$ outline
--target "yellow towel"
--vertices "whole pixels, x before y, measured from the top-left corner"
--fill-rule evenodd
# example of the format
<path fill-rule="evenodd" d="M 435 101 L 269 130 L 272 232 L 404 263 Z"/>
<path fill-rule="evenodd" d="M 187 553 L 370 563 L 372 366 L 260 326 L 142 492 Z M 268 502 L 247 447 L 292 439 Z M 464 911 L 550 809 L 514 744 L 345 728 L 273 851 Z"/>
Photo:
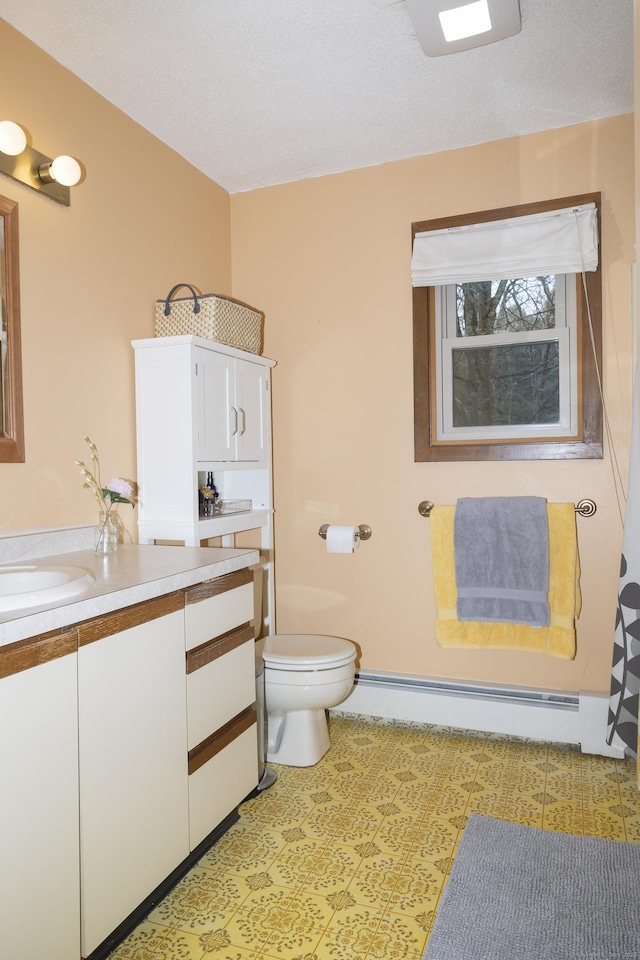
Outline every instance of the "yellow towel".
<path fill-rule="evenodd" d="M 434 583 L 437 613 L 436 626 L 436 640 L 440 647 L 452 647 L 508 649 L 543 653 L 568 660 L 574 659 L 576 651 L 575 622 L 580 613 L 581 599 L 579 583 L 580 574 L 574 504 L 547 504 L 549 531 L 549 582 L 550 626 L 541 628 L 503 623 L 459 622 L 456 613 L 456 588 L 454 554 L 454 526 L 455 506 L 435 506 L 430 514 Z"/>

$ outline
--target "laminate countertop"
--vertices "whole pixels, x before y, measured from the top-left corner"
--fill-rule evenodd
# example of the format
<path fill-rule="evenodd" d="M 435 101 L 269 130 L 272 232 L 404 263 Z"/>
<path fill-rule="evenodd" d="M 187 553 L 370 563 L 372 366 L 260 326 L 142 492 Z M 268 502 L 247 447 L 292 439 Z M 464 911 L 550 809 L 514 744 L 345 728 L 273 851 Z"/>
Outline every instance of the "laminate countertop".
<path fill-rule="evenodd" d="M 12 564 L 39 564 L 83 567 L 93 575 L 96 582 L 81 594 L 58 602 L 0 613 L 0 646 L 73 625 L 113 611 L 245 568 L 259 562 L 259 550 L 230 548 L 144 545 L 120 545 L 116 554 L 104 556 L 96 555 L 93 550 L 82 550 L 35 559 L 14 560 Z"/>

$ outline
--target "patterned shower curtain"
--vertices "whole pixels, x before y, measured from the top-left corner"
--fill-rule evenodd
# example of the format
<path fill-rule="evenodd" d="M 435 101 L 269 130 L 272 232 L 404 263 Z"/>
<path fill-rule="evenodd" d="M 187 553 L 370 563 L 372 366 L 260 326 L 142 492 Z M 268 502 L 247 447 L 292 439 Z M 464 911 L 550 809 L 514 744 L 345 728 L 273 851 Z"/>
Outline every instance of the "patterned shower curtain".
<path fill-rule="evenodd" d="M 629 475 L 615 631 L 608 724 L 607 742 L 624 750 L 626 754 L 638 757 L 638 707 L 640 688 L 640 464 L 638 433 L 640 429 L 640 418 L 638 412 L 638 386 L 636 377 L 634 388 Z"/>

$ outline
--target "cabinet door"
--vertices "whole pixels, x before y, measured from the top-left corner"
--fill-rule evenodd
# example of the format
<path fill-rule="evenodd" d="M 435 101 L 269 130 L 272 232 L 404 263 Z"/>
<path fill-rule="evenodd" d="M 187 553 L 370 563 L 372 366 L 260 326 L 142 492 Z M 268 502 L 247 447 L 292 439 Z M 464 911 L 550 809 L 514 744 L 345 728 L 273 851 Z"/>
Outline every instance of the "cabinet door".
<path fill-rule="evenodd" d="M 197 349 L 196 354 L 197 360 L 198 434 L 198 461 L 253 461 L 264 460 L 267 455 L 267 401 L 265 368 L 261 365 L 220 354 L 213 350 Z"/>
<path fill-rule="evenodd" d="M 236 397 L 236 407 L 238 411 L 237 459 L 244 461 L 265 460 L 267 455 L 266 429 L 267 425 L 266 413 L 267 409 L 266 379 L 265 368 L 260 365 L 242 360 L 236 360 L 235 375 Z"/>
<path fill-rule="evenodd" d="M 188 806 L 184 620 L 183 598 L 175 593 L 98 619 L 79 629 L 80 807 L 82 862 L 82 948 L 84 957 L 98 946 L 188 855 Z"/>
<path fill-rule="evenodd" d="M 62 635 L 35 639 L 0 648 L 0 951 L 7 960 L 69 960 L 80 955 L 80 921 L 78 807 L 77 635 L 75 630 Z"/>
<path fill-rule="evenodd" d="M 235 400 L 234 359 L 211 350 L 200 349 L 196 350 L 198 413 L 197 421 L 198 441 L 198 461 L 227 461 L 235 459 L 236 451 L 236 439 L 239 427 L 239 416 Z"/>

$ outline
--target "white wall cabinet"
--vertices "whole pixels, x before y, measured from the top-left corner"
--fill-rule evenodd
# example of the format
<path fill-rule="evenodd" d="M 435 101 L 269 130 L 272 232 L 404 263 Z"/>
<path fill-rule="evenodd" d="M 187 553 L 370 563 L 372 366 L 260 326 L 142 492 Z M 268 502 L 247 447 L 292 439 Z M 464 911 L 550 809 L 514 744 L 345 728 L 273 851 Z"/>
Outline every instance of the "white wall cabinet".
<path fill-rule="evenodd" d="M 274 632 L 272 464 L 271 433 L 270 373 L 275 361 L 198 337 L 182 336 L 132 341 L 135 352 L 137 452 L 139 499 L 138 526 L 140 544 L 169 540 L 197 546 L 211 538 L 221 537 L 223 546 L 235 546 L 235 533 L 260 529 L 260 546 L 265 562 L 265 632 Z M 211 471 L 223 501 L 250 501 L 250 509 L 244 512 L 223 512 L 212 517 L 200 516 L 198 489 Z"/>
<path fill-rule="evenodd" d="M 78 723 L 76 689 L 77 661 L 75 630 L 27 640 L 0 648 L 0 954 L 10 960 L 74 960 L 80 953 L 80 920 L 78 810 Z"/>
<path fill-rule="evenodd" d="M 188 855 L 187 745 L 184 672 L 184 602 L 182 594 L 172 594 L 93 621 L 79 629 L 78 671 L 82 922 L 82 956 L 87 957 Z"/>

